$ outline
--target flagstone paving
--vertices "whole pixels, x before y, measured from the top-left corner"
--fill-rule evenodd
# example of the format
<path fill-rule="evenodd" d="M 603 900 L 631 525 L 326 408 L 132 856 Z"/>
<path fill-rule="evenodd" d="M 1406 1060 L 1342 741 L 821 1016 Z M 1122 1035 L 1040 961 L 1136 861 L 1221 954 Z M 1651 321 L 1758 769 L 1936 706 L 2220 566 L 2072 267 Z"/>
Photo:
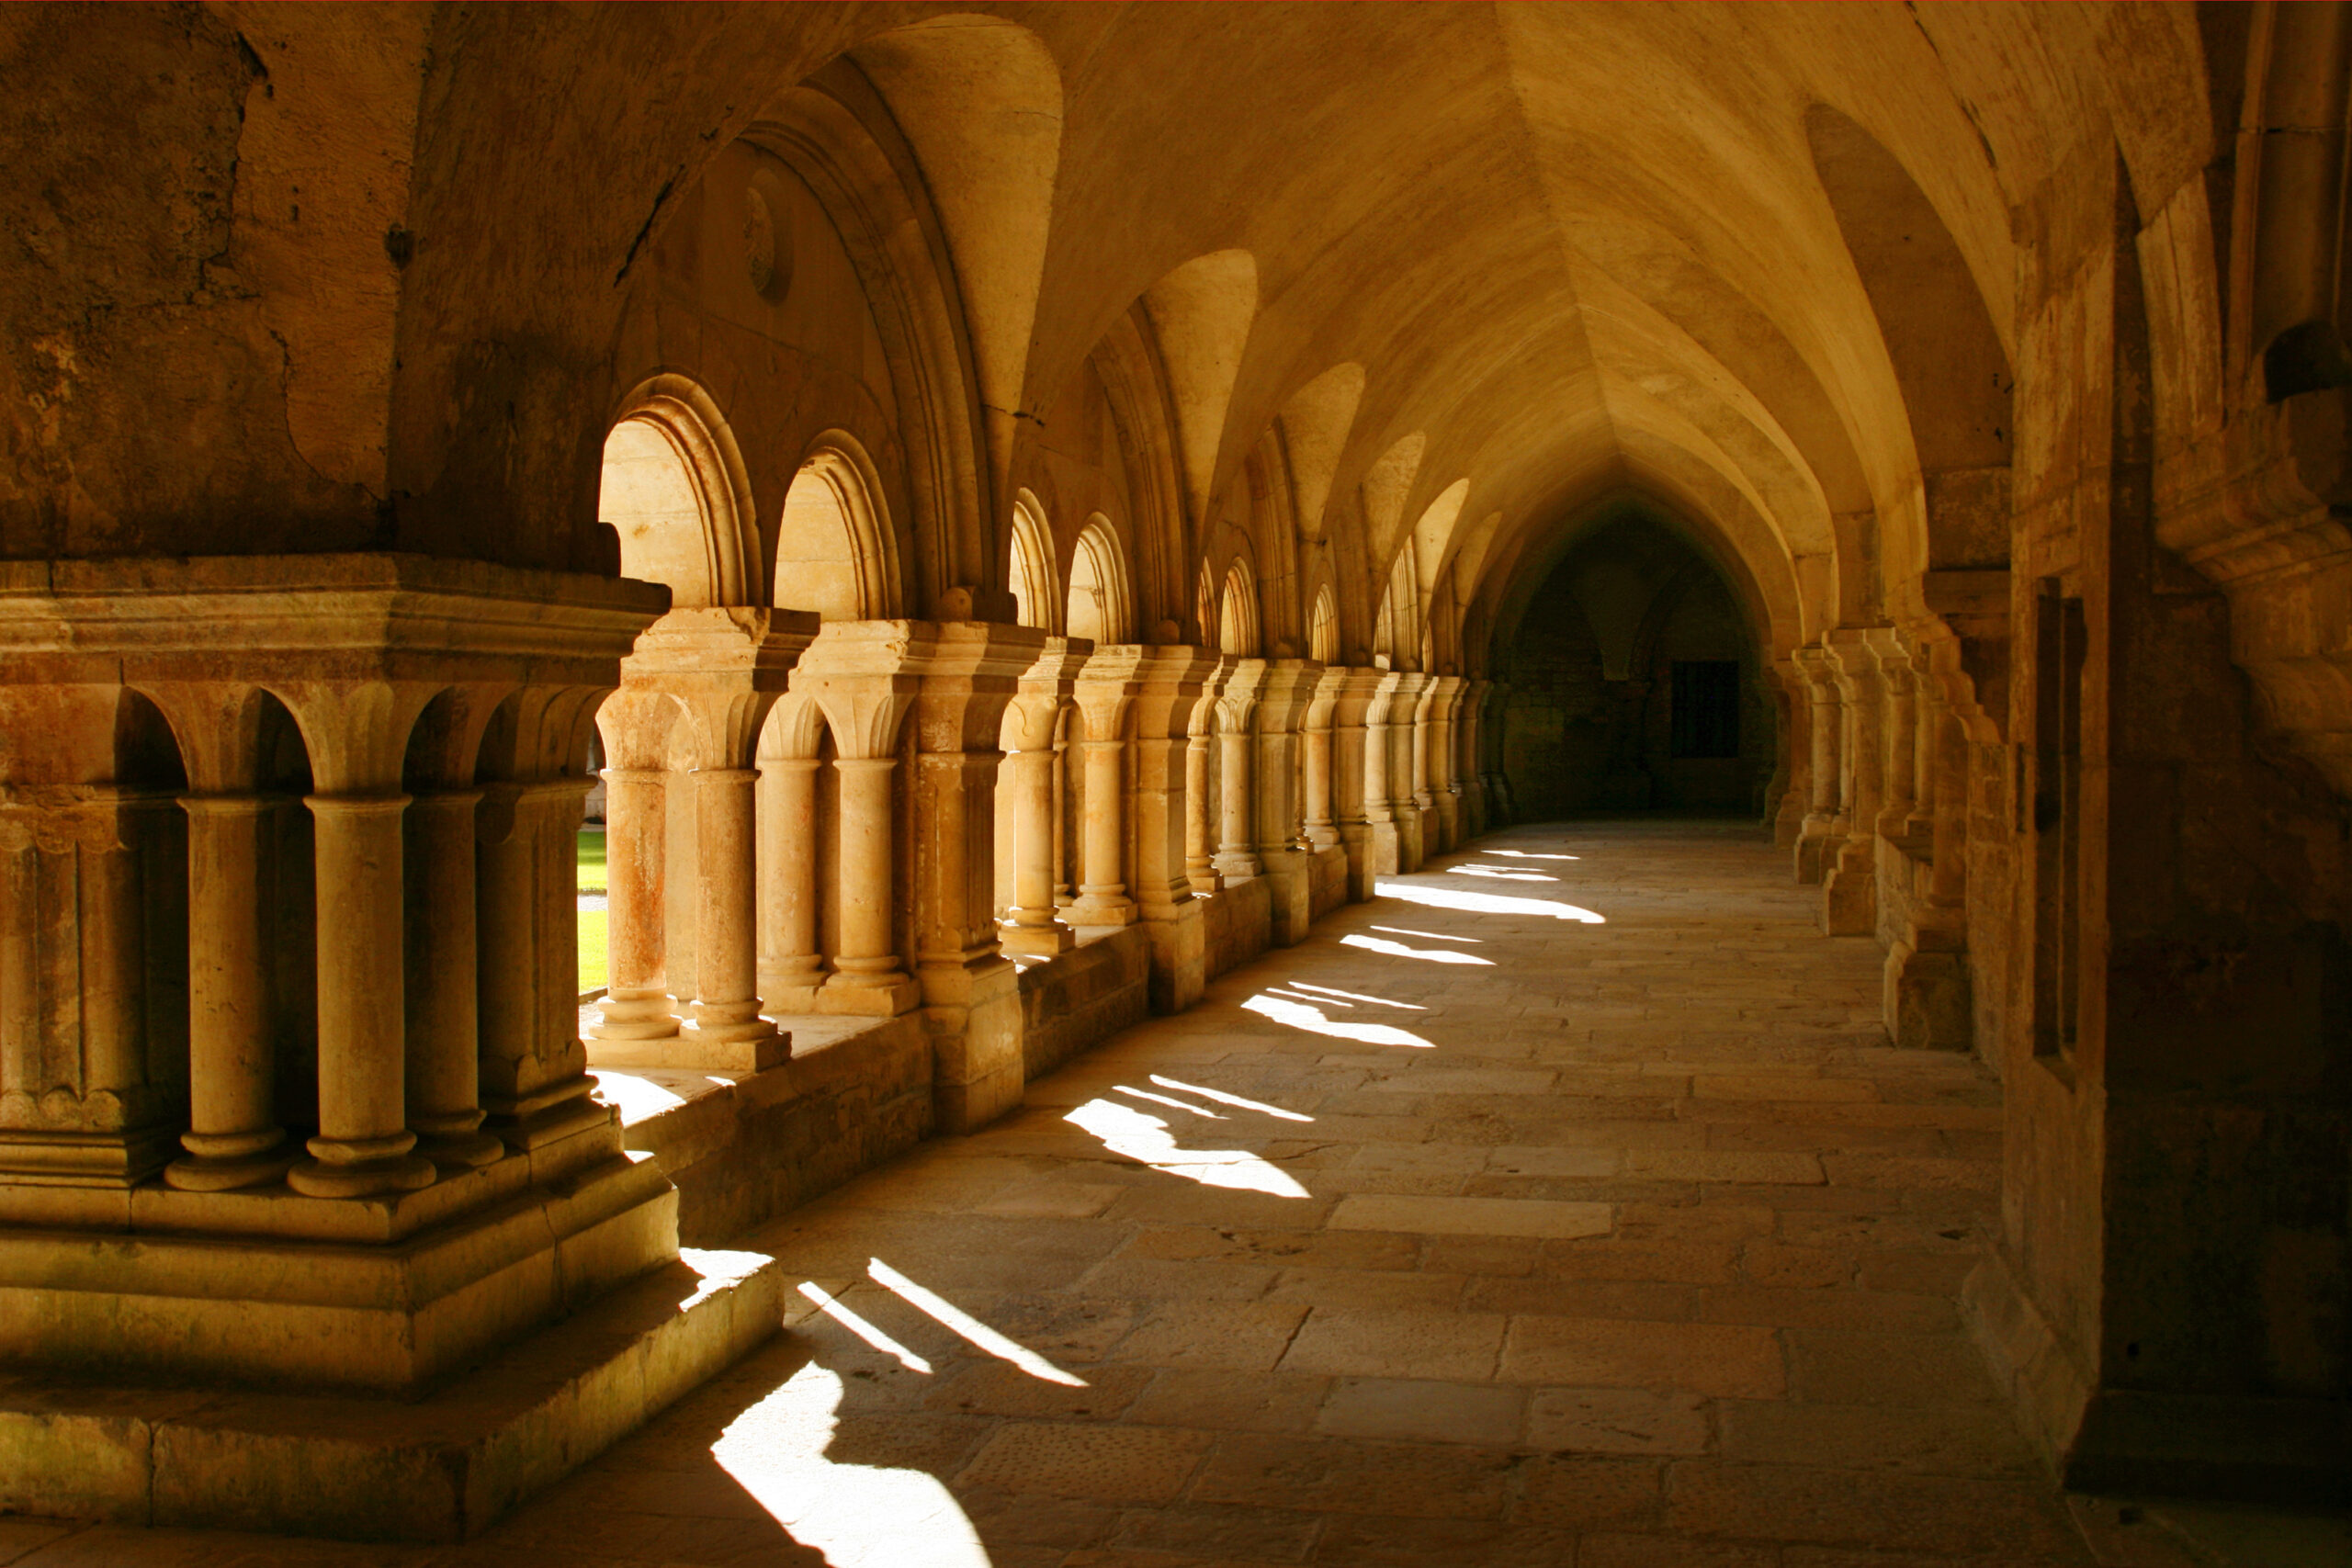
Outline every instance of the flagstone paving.
<path fill-rule="evenodd" d="M 1287 1563 L 1608 1568 L 1861 1568 L 2337 1562 L 2329 1521 L 2240 1521 L 2227 1557 L 2166 1511 L 2064 1497 L 2030 1455 L 1962 1327 L 1954 1298 L 1996 1216 L 1999 1086 L 1971 1059 L 1891 1050 L 1877 1021 L 1879 949 L 1816 934 L 1812 894 L 1752 828 L 1678 821 L 1504 830 L 1320 923 L 1307 941 L 1221 978 L 1193 1011 L 1141 1024 L 1032 1088 L 1024 1110 L 975 1136 L 937 1142 L 740 1242 L 784 1259 L 798 1287 L 789 1332 L 566 1483 L 460 1549 L 372 1548 L 0 1520 L 0 1562 L 344 1565 L 828 1564 L 852 1568 L 1253 1568 Z"/>

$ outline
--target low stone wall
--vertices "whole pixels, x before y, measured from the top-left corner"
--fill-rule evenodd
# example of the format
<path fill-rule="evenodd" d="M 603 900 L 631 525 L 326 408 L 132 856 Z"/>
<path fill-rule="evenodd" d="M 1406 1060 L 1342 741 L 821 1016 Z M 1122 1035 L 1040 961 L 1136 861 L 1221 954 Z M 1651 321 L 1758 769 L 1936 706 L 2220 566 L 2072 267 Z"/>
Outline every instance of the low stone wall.
<path fill-rule="evenodd" d="M 934 1131 L 933 1054 L 918 1013 L 865 1021 L 820 1044 L 808 1034 L 842 1029 L 847 1020 L 784 1021 L 795 1032 L 794 1057 L 775 1068 L 735 1077 L 625 1069 L 599 1071 L 606 1098 L 623 1103 L 625 1147 L 650 1153 L 679 1190 L 680 1239 L 687 1246 L 707 1246 L 755 1226 L 910 1148 Z M 628 1098 L 649 1084 L 684 1102 L 632 1116 Z M 636 1083 L 615 1084 L 620 1075 Z"/>
<path fill-rule="evenodd" d="M 1117 1032 L 1142 1021 L 1148 1012 L 1150 946 L 1147 931 L 1138 925 L 1085 932 L 1076 949 L 1047 961 L 1023 964 L 1020 982 L 1024 1076 L 1033 1080 Z"/>
<path fill-rule="evenodd" d="M 1335 845 L 1317 852 L 1310 859 L 1310 919 L 1318 921 L 1348 902 L 1348 863 L 1345 850 Z"/>
<path fill-rule="evenodd" d="M 1261 954 L 1272 945 L 1272 886 L 1265 879 L 1257 878 L 1229 885 L 1204 899 L 1205 975 L 1211 979 Z"/>

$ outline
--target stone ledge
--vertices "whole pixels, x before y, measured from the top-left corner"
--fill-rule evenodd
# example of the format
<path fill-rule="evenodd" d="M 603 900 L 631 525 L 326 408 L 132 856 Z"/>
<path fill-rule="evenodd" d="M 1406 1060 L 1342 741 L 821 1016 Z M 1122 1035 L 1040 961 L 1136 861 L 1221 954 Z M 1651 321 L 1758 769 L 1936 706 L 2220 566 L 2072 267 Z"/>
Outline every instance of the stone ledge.
<path fill-rule="evenodd" d="M 0 1383 L 0 1509 L 146 1525 L 248 1529 L 361 1540 L 450 1542 L 476 1534 L 517 1503 L 571 1472 L 777 1332 L 782 1314 L 783 1271 L 761 1253 L 688 1251 L 422 1401 L 191 1392 L 18 1379 Z"/>

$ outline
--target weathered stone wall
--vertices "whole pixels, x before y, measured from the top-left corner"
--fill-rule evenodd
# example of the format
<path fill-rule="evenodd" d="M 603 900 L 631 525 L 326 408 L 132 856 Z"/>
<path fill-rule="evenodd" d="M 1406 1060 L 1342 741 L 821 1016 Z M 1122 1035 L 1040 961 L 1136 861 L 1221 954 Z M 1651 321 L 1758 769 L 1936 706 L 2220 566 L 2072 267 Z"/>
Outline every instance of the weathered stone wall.
<path fill-rule="evenodd" d="M 1111 933 L 1082 940 L 1078 947 L 1046 963 L 1023 964 L 1020 981 L 1023 1053 L 1027 1077 L 1034 1078 L 1148 1015 L 1150 952 L 1148 935 L 1140 925 L 1130 925 Z"/>

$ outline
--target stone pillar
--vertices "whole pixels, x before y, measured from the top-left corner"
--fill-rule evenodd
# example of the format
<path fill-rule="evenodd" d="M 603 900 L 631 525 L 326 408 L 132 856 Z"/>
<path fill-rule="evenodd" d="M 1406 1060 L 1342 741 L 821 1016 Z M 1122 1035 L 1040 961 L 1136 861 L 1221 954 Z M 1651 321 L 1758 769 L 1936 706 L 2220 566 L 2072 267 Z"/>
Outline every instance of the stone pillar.
<path fill-rule="evenodd" d="M 1139 895 L 1131 894 L 1127 863 L 1130 835 L 1128 777 L 1132 764 L 1126 735 L 1136 720 L 1136 701 L 1143 694 L 1146 679 L 1158 669 L 1157 651 L 1136 645 L 1096 646 L 1074 684 L 1080 723 L 1083 726 L 1087 773 L 1082 839 L 1084 859 L 1076 919 L 1087 926 L 1123 926 L 1140 917 Z"/>
<path fill-rule="evenodd" d="M 1435 809 L 1438 848 L 1449 852 L 1460 846 L 1464 839 L 1461 798 L 1455 766 L 1454 714 L 1464 682 L 1461 675 L 1448 674 L 1435 677 L 1429 705 L 1428 739 L 1426 752 L 1429 788 Z"/>
<path fill-rule="evenodd" d="M 532 1151 L 610 1124 L 610 1111 L 596 1101 L 578 1024 L 576 842 L 590 780 L 565 775 L 539 745 L 485 764 L 484 798 L 477 818 L 476 911 L 480 974 L 486 978 L 478 992 L 481 1094 L 488 1129 L 514 1149 Z"/>
<path fill-rule="evenodd" d="M 1367 828 L 1364 897 L 1369 897 L 1377 876 L 1396 874 L 1404 868 L 1404 834 L 1394 795 L 1395 714 L 1402 676 L 1398 671 L 1377 670 L 1366 672 L 1372 679 L 1365 714 L 1363 795 Z"/>
<path fill-rule="evenodd" d="M 1842 703 L 1845 733 L 1839 749 L 1845 762 L 1836 829 L 1842 840 L 1824 876 L 1823 930 L 1829 935 L 1871 935 L 1876 924 L 1875 852 L 1876 823 L 1883 795 L 1883 690 L 1877 661 L 1862 629 L 1846 628 L 1830 632 L 1826 640 Z"/>
<path fill-rule="evenodd" d="M 1780 738 L 1781 767 L 1785 770 L 1785 783 L 1771 820 L 1775 847 L 1792 853 L 1804 832 L 1804 823 L 1812 800 L 1813 715 L 1808 683 L 1792 658 L 1775 661 L 1772 674 L 1777 684 L 1776 705 L 1782 722 Z"/>
<path fill-rule="evenodd" d="M 1187 719 L 1187 746 L 1185 765 L 1186 874 L 1196 894 L 1213 894 L 1222 886 L 1223 879 L 1215 863 L 1216 823 L 1213 818 L 1216 728 L 1223 688 L 1232 672 L 1234 661 L 1211 654 L 1215 661 L 1202 678 L 1201 694 Z"/>
<path fill-rule="evenodd" d="M 1336 819 L 1335 784 L 1337 779 L 1334 721 L 1339 697 L 1348 674 L 1344 667 L 1335 666 L 1324 670 L 1308 703 L 1303 725 L 1303 835 L 1307 843 L 1319 851 L 1342 844 Z"/>
<path fill-rule="evenodd" d="M 1834 859 L 1838 842 L 1837 819 L 1841 791 L 1839 754 L 1842 725 L 1841 704 L 1826 649 L 1817 645 L 1797 649 L 1792 659 L 1804 682 L 1810 714 L 1810 800 L 1795 849 L 1795 876 L 1800 884 L 1819 884 Z"/>
<path fill-rule="evenodd" d="M 1487 790 L 1481 764 L 1485 704 L 1491 682 L 1484 678 L 1467 679 L 1457 706 L 1456 737 L 1453 753 L 1462 804 L 1464 843 L 1483 836 L 1487 829 Z"/>
<path fill-rule="evenodd" d="M 669 1038 L 679 1032 L 667 977 L 669 737 L 681 709 L 659 691 L 620 691 L 605 700 L 596 717 L 605 753 L 611 764 L 601 774 L 606 788 L 607 988 L 593 1034 L 601 1042 L 638 1042 Z"/>
<path fill-rule="evenodd" d="M 698 1067 L 717 1071 L 755 1072 L 777 1066 L 788 1056 L 788 1040 L 764 1017 L 760 978 L 756 753 L 770 710 L 786 691 L 795 662 L 816 633 L 816 617 L 808 612 L 710 606 L 673 611 L 647 630 L 622 666 L 622 690 L 606 706 L 619 717 L 603 725 L 609 757 L 644 767 L 654 761 L 654 729 L 666 728 L 668 833 L 657 904 L 667 910 L 662 976 L 679 1020 L 671 1041 L 659 1017 L 633 1024 L 625 1010 L 619 1032 L 609 1026 L 598 1029 L 600 1064 Z M 624 912 L 618 896 L 626 879 L 635 922 L 639 899 L 655 890 L 640 872 L 625 878 L 617 868 L 623 853 L 640 860 L 653 854 L 650 829 L 622 834 L 612 821 L 608 796 L 608 859 L 615 946 Z M 629 998 L 622 998 L 616 961 L 613 1000 L 624 1009 L 650 1007 L 642 975 L 630 975 Z M 631 931 L 632 958 L 651 943 L 641 931 Z M 666 702 L 677 715 L 667 728 L 654 719 Z M 691 820 L 680 809 L 691 799 Z"/>
<path fill-rule="evenodd" d="M 898 886 L 893 850 L 897 830 L 896 770 L 903 720 L 911 707 L 938 628 L 910 620 L 828 623 L 802 654 L 791 675 L 791 692 L 815 703 L 824 713 L 836 747 L 837 813 L 834 870 L 838 918 L 831 973 L 815 996 L 819 1012 L 893 1016 L 917 1007 L 922 992 L 898 952 L 895 914 Z"/>
<path fill-rule="evenodd" d="M 1372 897 L 1373 859 L 1372 829 L 1367 805 L 1367 760 L 1373 738 L 1365 720 L 1385 672 L 1368 668 L 1342 668 L 1334 682 L 1327 678 L 1327 689 L 1330 691 L 1331 788 L 1336 832 L 1348 859 L 1348 897 L 1356 902 Z"/>
<path fill-rule="evenodd" d="M 1399 870 L 1408 873 L 1418 871 L 1426 859 L 1432 813 L 1425 813 L 1421 768 L 1426 741 L 1423 727 L 1423 709 L 1430 689 L 1430 677 L 1418 671 L 1401 671 L 1389 708 L 1390 774 L 1387 793 L 1398 831 Z"/>
<path fill-rule="evenodd" d="M 1214 864 L 1225 883 L 1245 881 L 1261 874 L 1264 868 L 1256 852 L 1255 809 L 1257 803 L 1254 721 L 1259 689 L 1267 669 L 1264 660 L 1240 660 L 1224 683 L 1217 701 L 1219 843 Z"/>
<path fill-rule="evenodd" d="M 933 641 L 921 659 L 913 726 L 916 751 L 912 882 L 916 968 L 926 1033 L 932 1038 L 935 1112 L 943 1132 L 974 1131 L 1019 1104 L 1026 1079 L 1017 971 L 1002 955 L 992 906 L 994 793 L 1001 761 L 998 741 L 1017 691 L 1066 709 L 1069 682 L 1092 649 L 1086 639 L 1047 638 L 1033 629 L 984 622 L 944 622 L 932 628 Z"/>
<path fill-rule="evenodd" d="M 1312 920 L 1311 866 L 1300 845 L 1302 821 L 1297 799 L 1299 728 L 1323 674 L 1322 666 L 1310 660 L 1286 659 L 1265 661 L 1257 683 L 1257 700 L 1250 721 L 1256 741 L 1254 761 L 1256 853 L 1262 874 L 1272 879 L 1272 939 L 1275 945 L 1291 945 L 1304 939 Z"/>
<path fill-rule="evenodd" d="M 1883 720 L 1881 805 L 1871 827 L 1881 838 L 1902 839 L 1916 805 L 1914 766 L 1916 754 L 1915 716 L 1915 685 L 1910 652 L 1895 627 L 1873 628 L 1867 636 L 1867 646 L 1875 663 L 1882 694 Z"/>
<path fill-rule="evenodd" d="M 1902 835 L 1918 843 L 1932 841 L 1940 782 L 1938 761 L 1939 735 L 1948 701 L 1932 670 L 1932 643 L 1921 643 L 1914 652 L 1912 661 L 1915 691 L 1912 730 L 1913 741 L 1911 809 Z"/>
<path fill-rule="evenodd" d="M 1047 955 L 1070 950 L 1076 940 L 1071 925 L 1061 919 L 1057 894 L 1063 841 L 1065 728 L 1074 680 L 1091 649 L 1086 640 L 1046 636 L 1034 663 L 1020 674 L 1014 694 L 1004 707 L 999 741 L 1009 752 L 1003 769 L 1011 793 L 1013 902 L 1001 933 L 1003 950 L 1019 954 Z M 1095 791 L 1090 788 L 1081 794 L 1091 810 Z"/>
<path fill-rule="evenodd" d="M 788 695 L 777 702 L 763 729 L 759 750 L 758 867 L 760 955 L 759 993 L 777 1013 L 813 1012 L 824 976 L 819 938 L 817 781 L 823 724 L 821 712 L 804 695 Z"/>
<path fill-rule="evenodd" d="M 406 815 L 406 1070 L 407 1125 L 418 1134 L 418 1153 L 438 1164 L 470 1167 L 490 1164 L 505 1153 L 502 1141 L 481 1130 L 485 1114 L 480 1102 L 476 814 L 483 796 L 481 789 L 444 787 L 415 795 Z"/>
<path fill-rule="evenodd" d="M 189 1130 L 180 1140 L 188 1153 L 164 1172 L 169 1185 L 189 1190 L 222 1190 L 276 1181 L 295 1156 L 277 1121 L 275 1100 L 276 1055 L 271 1028 L 269 900 L 275 893 L 275 814 L 285 804 L 278 796 L 243 795 L 190 795 L 181 801 L 188 816 L 189 889 Z"/>
<path fill-rule="evenodd" d="M 1124 646 L 1099 647 L 1081 675 L 1078 694 L 1091 726 L 1096 714 L 1123 706 L 1133 739 L 1132 841 L 1134 846 L 1132 893 L 1137 922 L 1144 926 L 1151 945 L 1149 1003 L 1159 1013 L 1178 1011 L 1200 998 L 1205 981 L 1205 934 L 1190 864 L 1192 727 L 1207 700 L 1203 694 L 1220 668 L 1216 656 L 1191 646 Z"/>

